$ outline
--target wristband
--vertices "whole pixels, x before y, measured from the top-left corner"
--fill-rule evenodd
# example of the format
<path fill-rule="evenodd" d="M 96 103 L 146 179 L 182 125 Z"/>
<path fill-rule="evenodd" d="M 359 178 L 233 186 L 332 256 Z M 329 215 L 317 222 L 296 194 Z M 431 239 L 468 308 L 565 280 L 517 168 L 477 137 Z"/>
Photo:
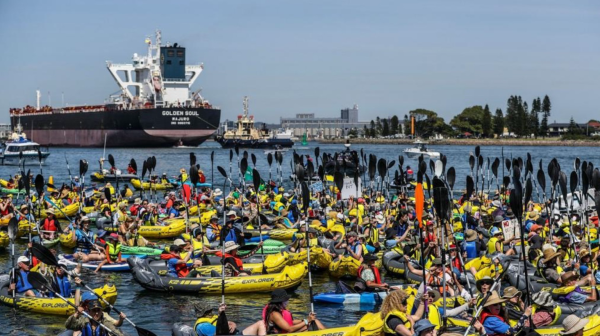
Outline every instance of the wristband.
<path fill-rule="evenodd" d="M 303 321 L 305 324 L 305 326 L 308 326 L 308 321 L 309 320 L 305 319 Z"/>

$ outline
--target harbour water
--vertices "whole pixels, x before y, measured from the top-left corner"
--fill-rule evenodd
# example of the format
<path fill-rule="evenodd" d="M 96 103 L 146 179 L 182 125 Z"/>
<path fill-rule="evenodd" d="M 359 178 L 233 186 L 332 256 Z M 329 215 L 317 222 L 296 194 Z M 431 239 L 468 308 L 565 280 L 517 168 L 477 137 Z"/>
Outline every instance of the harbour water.
<path fill-rule="evenodd" d="M 109 282 L 116 284 L 119 294 L 116 306 L 122 310 L 137 324 L 160 335 L 170 335 L 171 325 L 176 322 L 186 322 L 191 325 L 195 320 L 193 304 L 201 301 L 211 303 L 215 308 L 220 301 L 220 296 L 189 296 L 157 293 L 143 290 L 128 273 L 97 273 L 85 272 L 82 279 L 93 286 Z M 216 142 L 207 142 L 197 149 L 111 149 L 106 151 L 114 156 L 117 166 L 124 170 L 131 158 L 136 159 L 140 171 L 144 159 L 154 155 L 157 160 L 156 174 L 178 175 L 181 168 L 189 168 L 189 152 L 194 152 L 209 181 L 211 177 L 210 153 L 214 151 L 214 173 L 215 187 L 223 187 L 224 180 L 217 170 L 217 166 L 222 166 L 229 172 L 229 150 L 222 150 Z M 576 157 L 598 164 L 596 147 L 501 147 L 487 146 L 481 148 L 481 153 L 486 161 L 488 156 L 492 162 L 503 153 L 505 158 L 532 155 L 535 174 L 537 173 L 539 160 L 543 160 L 542 169 L 546 170 L 548 162 L 553 158 L 557 158 L 563 170 L 570 174 Z M 0 334 L 21 335 L 54 335 L 64 330 L 65 317 L 29 314 L 21 311 L 13 312 L 12 308 L 0 305 Z M 53 175 L 56 187 L 69 180 L 65 157 L 69 162 L 73 176 L 78 174 L 80 158 L 87 160 L 90 166 L 86 181 L 87 186 L 91 183 L 89 173 L 98 169 L 98 160 L 102 155 L 103 149 L 59 148 L 53 150 L 43 169 L 44 177 Z M 268 293 L 227 295 L 228 317 L 242 328 L 259 319 L 262 308 L 269 300 Z M 439 151 L 448 157 L 447 168 L 456 167 L 456 191 L 465 187 L 466 175 L 470 173 L 469 153 L 474 151 L 474 147 L 458 146 L 431 146 L 432 150 Z M 333 327 L 353 324 L 364 313 L 339 306 L 314 305 L 317 315 L 325 325 Z M 351 149 L 359 151 L 361 147 L 367 154 L 373 153 L 379 158 L 398 161 L 398 157 L 408 145 L 353 145 Z M 297 318 L 304 318 L 309 308 L 308 278 L 296 291 L 289 303 Z M 313 275 L 314 293 L 334 290 L 335 281 L 325 273 Z M 257 156 L 257 168 L 264 178 L 268 177 L 269 167 L 263 150 L 247 150 Z M 284 153 L 283 170 L 284 182 L 289 186 L 290 164 L 293 149 Z M 6 273 L 11 265 L 10 253 L 3 250 L 0 254 L 0 274 Z M 321 152 L 333 152 L 345 150 L 341 144 L 320 145 Z M 0 177 L 6 178 L 18 172 L 16 167 L 0 166 Z M 307 154 L 314 158 L 314 149 L 319 144 L 309 143 L 308 149 L 296 150 L 300 154 Z M 237 160 L 234 152 L 233 163 L 234 181 L 238 180 Z M 404 166 L 409 165 L 416 169 L 417 160 L 405 158 Z M 122 329 L 132 336 L 137 332 L 126 323 Z M 40 167 L 32 164 L 29 168 L 33 174 L 39 174 Z M 26 240 L 17 245 L 19 253 L 26 247 Z M 271 168 L 274 177 L 276 170 L 276 163 Z M 373 311 L 377 307 L 365 307 Z M 393 284 L 398 281 L 388 281 Z"/>

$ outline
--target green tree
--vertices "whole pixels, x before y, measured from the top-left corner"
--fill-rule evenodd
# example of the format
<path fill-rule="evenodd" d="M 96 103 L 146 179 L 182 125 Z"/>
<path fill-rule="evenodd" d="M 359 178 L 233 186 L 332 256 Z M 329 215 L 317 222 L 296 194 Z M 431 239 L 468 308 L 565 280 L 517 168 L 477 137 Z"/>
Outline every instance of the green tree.
<path fill-rule="evenodd" d="M 370 128 L 369 137 L 372 137 L 370 138 L 376 137 L 376 132 L 375 123 L 372 119 L 370 123 Z"/>
<path fill-rule="evenodd" d="M 465 108 L 461 113 L 457 115 L 450 121 L 450 125 L 462 133 L 469 132 L 475 135 L 482 135 L 482 124 L 484 112 L 484 108 L 480 105 L 476 105 L 471 107 Z"/>
<path fill-rule="evenodd" d="M 582 131 L 574 120 L 571 116 L 569 126 L 567 131 L 567 135 L 579 135 L 583 134 L 583 131 Z"/>
<path fill-rule="evenodd" d="M 363 132 L 363 136 L 367 138 L 369 137 L 369 128 L 368 130 L 367 125 L 364 125 Z"/>
<path fill-rule="evenodd" d="M 491 137 L 493 136 L 492 117 L 491 113 L 489 109 L 489 107 L 486 103 L 484 110 L 482 118 L 482 133 L 484 137 Z"/>
<path fill-rule="evenodd" d="M 415 117 L 415 133 L 422 137 L 430 137 L 436 134 L 441 134 L 445 135 L 452 134 L 453 131 L 451 127 L 445 123 L 444 119 L 440 117 L 433 111 L 428 110 L 424 109 L 416 109 L 409 112 L 411 116 Z"/>
<path fill-rule="evenodd" d="M 493 118 L 493 128 L 494 132 L 497 136 L 501 136 L 504 132 L 504 116 L 502 110 L 502 109 L 497 108 L 495 114 Z"/>
<path fill-rule="evenodd" d="M 379 116 L 377 116 L 376 119 L 375 124 L 375 128 L 377 132 L 377 135 L 381 135 L 382 133 L 382 125 L 381 120 Z"/>
<path fill-rule="evenodd" d="M 551 111 L 551 103 L 549 97 L 546 95 L 543 100 L 544 101 L 540 104 L 541 106 L 541 111 L 543 115 L 540 127 L 540 132 L 544 137 L 547 135 L 548 131 L 548 119 L 550 115 Z M 538 104 L 539 102 L 539 97 L 538 99 Z"/>
<path fill-rule="evenodd" d="M 405 115 L 404 118 L 404 133 L 406 136 L 411 135 L 411 122 L 409 117 L 407 116 L 409 115 Z"/>
<path fill-rule="evenodd" d="M 391 135 L 395 135 L 399 133 L 399 119 L 397 115 L 393 115 L 390 121 L 390 131 Z"/>
<path fill-rule="evenodd" d="M 390 134 L 390 130 L 389 123 L 387 118 L 384 118 L 382 121 L 382 131 L 381 135 L 384 136 L 389 136 Z"/>

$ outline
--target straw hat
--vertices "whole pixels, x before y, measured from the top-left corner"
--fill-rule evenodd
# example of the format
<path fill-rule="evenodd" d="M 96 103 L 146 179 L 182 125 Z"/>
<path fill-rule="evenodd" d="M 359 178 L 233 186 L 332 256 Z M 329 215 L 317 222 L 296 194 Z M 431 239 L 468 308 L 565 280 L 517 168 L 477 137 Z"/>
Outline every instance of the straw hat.
<path fill-rule="evenodd" d="M 467 242 L 474 241 L 477 239 L 477 232 L 473 230 L 470 229 L 466 231 L 466 240 Z"/>
<path fill-rule="evenodd" d="M 229 242 L 225 242 L 224 247 L 224 252 L 229 252 L 233 250 L 238 249 L 240 246 L 234 242 L 232 241 L 227 241 Z"/>
<path fill-rule="evenodd" d="M 565 318 L 565 319 L 562 324 L 564 330 L 559 333 L 563 335 L 573 334 L 579 331 L 585 327 L 589 321 L 588 319 L 584 319 L 580 318 L 575 315 L 570 315 Z"/>
<path fill-rule="evenodd" d="M 213 196 L 219 196 L 223 194 L 223 193 L 220 188 L 216 188 L 213 192 Z"/>
<path fill-rule="evenodd" d="M 500 298 L 496 292 L 494 290 L 489 297 L 487 301 L 484 305 L 484 307 L 487 307 L 496 304 L 502 303 L 506 301 L 506 299 Z"/>
<path fill-rule="evenodd" d="M 545 249 L 543 252 L 543 257 L 542 261 L 545 263 L 561 255 L 561 253 L 560 252 L 556 252 L 552 249 Z"/>
<path fill-rule="evenodd" d="M 585 256 L 589 256 L 590 254 L 588 250 L 586 249 L 582 249 L 579 253 L 579 258 L 581 259 L 585 257 Z"/>
<path fill-rule="evenodd" d="M 375 218 L 377 221 L 377 222 L 381 224 L 385 223 L 385 217 L 381 214 L 379 214 L 375 216 Z"/>
<path fill-rule="evenodd" d="M 50 214 L 54 215 L 55 213 L 54 209 L 52 208 L 50 208 L 46 210 L 45 211 L 46 214 Z"/>
<path fill-rule="evenodd" d="M 522 292 L 517 290 L 518 289 L 512 286 L 510 286 L 504 289 L 502 298 L 508 300 L 513 298 L 518 295 L 519 296 L 523 295 L 522 294 Z"/>

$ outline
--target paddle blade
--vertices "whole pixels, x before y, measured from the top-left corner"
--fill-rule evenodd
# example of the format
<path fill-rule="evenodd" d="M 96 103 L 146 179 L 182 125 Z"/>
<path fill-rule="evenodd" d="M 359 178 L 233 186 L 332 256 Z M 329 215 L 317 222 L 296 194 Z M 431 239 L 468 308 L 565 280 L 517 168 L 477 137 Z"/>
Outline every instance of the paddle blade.
<path fill-rule="evenodd" d="M 474 188 L 474 182 L 472 176 L 468 175 L 467 176 L 466 184 L 467 188 L 466 190 L 467 200 L 470 199 L 473 194 Z"/>
<path fill-rule="evenodd" d="M 310 192 L 308 186 L 306 182 L 302 182 L 301 184 L 303 209 L 306 215 L 306 213 L 308 213 L 310 202 Z M 341 193 L 341 188 L 340 191 Z"/>
<path fill-rule="evenodd" d="M 336 171 L 334 174 L 334 182 L 340 193 L 343 187 L 343 183 L 344 177 L 343 173 Z"/>
<path fill-rule="evenodd" d="M 45 289 L 47 289 L 51 288 L 47 280 L 41 273 L 37 272 L 29 272 L 28 276 L 27 274 L 27 279 L 30 284 L 36 289 L 40 291 L 45 291 Z"/>
<path fill-rule="evenodd" d="M 115 167 L 115 160 L 112 154 L 109 154 L 108 156 L 108 160 L 111 166 L 111 167 Z"/>
<path fill-rule="evenodd" d="M 567 192 L 568 194 L 567 185 L 567 177 L 565 173 L 561 171 L 560 170 L 559 177 L 559 184 L 562 196 L 563 196 L 563 201 L 565 201 L 566 203 L 567 197 Z"/>
<path fill-rule="evenodd" d="M 510 159 L 506 158 L 505 161 L 505 165 L 507 170 L 510 170 L 511 166 L 511 162 Z"/>
<path fill-rule="evenodd" d="M 142 174 L 142 180 L 144 179 L 146 174 L 148 170 L 148 165 L 146 160 L 143 161 Z"/>
<path fill-rule="evenodd" d="M 385 177 L 387 170 L 387 163 L 385 159 L 382 158 L 378 160 L 377 166 L 379 174 L 382 179 Z"/>
<path fill-rule="evenodd" d="M 492 172 L 493 174 L 496 179 L 498 178 L 498 169 L 500 162 L 500 161 L 497 157 L 492 164 Z"/>
<path fill-rule="evenodd" d="M 419 164 L 418 171 L 419 173 L 424 174 L 425 174 L 427 169 L 427 165 L 424 160 L 421 160 Z M 422 159 L 422 154 L 421 157 Z"/>
<path fill-rule="evenodd" d="M 82 176 L 85 174 L 84 171 L 84 160 L 80 160 L 79 167 L 79 175 Z"/>
<path fill-rule="evenodd" d="M 573 194 L 577 188 L 578 186 L 578 176 L 576 172 L 577 171 L 572 171 L 570 175 L 570 192 Z"/>
<path fill-rule="evenodd" d="M 234 148 L 236 155 L 237 156 L 239 156 L 239 146 L 237 143 Z"/>
<path fill-rule="evenodd" d="M 227 179 L 227 174 L 224 168 L 220 166 L 217 167 L 217 168 L 220 173 L 223 177 Z"/>
<path fill-rule="evenodd" d="M 109 205 L 110 204 L 112 200 L 112 196 L 109 188 L 107 187 L 104 188 L 104 193 L 105 197 L 108 201 Z"/>
<path fill-rule="evenodd" d="M 455 168 L 454 167 L 450 167 L 447 172 L 446 177 L 449 186 L 452 191 L 454 188 L 454 187 L 456 176 Z"/>
<path fill-rule="evenodd" d="M 31 183 L 30 174 L 30 170 L 28 170 L 26 175 L 25 176 L 24 182 L 24 186 L 27 195 L 31 195 L 30 194 L 31 187 L 30 189 Z"/>
<path fill-rule="evenodd" d="M 244 151 L 242 156 L 244 156 L 242 157 L 248 159 L 248 152 L 246 151 Z"/>
<path fill-rule="evenodd" d="M 399 155 L 398 162 L 399 166 L 402 167 L 404 163 L 404 159 L 403 155 Z"/>
<path fill-rule="evenodd" d="M 198 166 L 192 165 L 189 170 L 189 174 L 190 180 L 192 184 L 192 187 L 196 186 L 196 185 L 199 181 L 199 171 L 197 167 Z"/>
<path fill-rule="evenodd" d="M 195 166 L 196 162 L 197 159 L 195 154 L 193 152 L 191 153 L 190 154 L 190 166 Z"/>
<path fill-rule="evenodd" d="M 254 169 L 253 170 L 252 172 L 253 176 L 253 184 L 256 192 L 258 193 L 259 188 L 261 183 L 261 178 L 259 173 L 258 170 Z"/>
<path fill-rule="evenodd" d="M 442 161 L 438 160 L 435 163 L 435 176 L 438 177 L 442 176 L 443 174 L 443 169 L 444 165 Z"/>
<path fill-rule="evenodd" d="M 596 209 L 600 209 L 600 190 L 598 189 L 596 189 L 594 193 L 594 197 L 595 207 Z"/>
<path fill-rule="evenodd" d="M 532 182 L 530 177 L 528 180 L 527 178 L 525 189 L 525 193 L 524 204 L 529 204 L 530 199 L 531 201 L 533 187 Z"/>
<path fill-rule="evenodd" d="M 314 151 L 315 157 L 317 160 L 320 156 L 320 147 L 317 146 Z M 361 148 L 361 152 L 362 154 L 362 150 Z"/>
<path fill-rule="evenodd" d="M 38 158 L 40 165 L 42 162 L 42 154 L 40 149 L 38 146 L 38 152 L 37 150 L 38 154 Z"/>
<path fill-rule="evenodd" d="M 475 163 L 475 157 L 471 154 L 470 153 L 469 161 L 469 165 L 471 170 L 473 170 Z"/>
<path fill-rule="evenodd" d="M 257 161 L 256 157 L 254 153 L 251 154 L 251 158 L 253 165 L 254 168 L 256 165 L 256 161 Z"/>
<path fill-rule="evenodd" d="M 537 180 L 544 194 L 545 194 L 545 189 L 546 185 L 545 176 L 544 172 L 540 169 L 537 173 Z"/>
<path fill-rule="evenodd" d="M 596 190 L 600 190 L 600 172 L 597 168 L 593 170 L 592 177 L 592 183 L 594 187 Z"/>
<path fill-rule="evenodd" d="M 318 171 L 318 175 L 321 181 L 324 181 L 325 175 L 324 167 L 321 165 L 319 165 Z"/>
<path fill-rule="evenodd" d="M 301 182 L 303 182 L 305 179 L 306 178 L 305 171 L 304 167 L 300 164 L 297 164 L 295 168 L 296 174 L 297 179 Z"/>
<path fill-rule="evenodd" d="M 267 158 L 268 165 L 271 166 L 273 161 L 273 157 L 272 153 L 268 153 Z"/>
<path fill-rule="evenodd" d="M 135 160 L 135 159 L 132 158 L 130 161 L 130 164 L 133 169 L 136 173 L 137 175 L 137 164 Z"/>
<path fill-rule="evenodd" d="M 246 172 L 248 167 L 248 162 L 246 158 L 242 158 L 240 162 L 240 171 L 243 176 Z"/>
<path fill-rule="evenodd" d="M 13 217 L 9 220 L 8 227 L 8 234 L 11 241 L 14 241 L 16 237 L 18 230 L 18 220 L 14 217 Z"/>
<path fill-rule="evenodd" d="M 57 266 L 58 262 L 55 256 L 49 249 L 42 245 L 35 243 L 32 244 L 32 248 L 31 250 L 33 255 L 43 263 L 52 266 Z"/>
<path fill-rule="evenodd" d="M 582 185 L 583 197 L 587 198 L 588 191 L 589 187 L 589 182 L 588 177 L 586 173 L 582 173 L 584 174 L 581 174 Z"/>
<path fill-rule="evenodd" d="M 313 177 L 315 172 L 314 165 L 312 161 L 308 161 L 307 164 L 307 169 L 308 179 L 312 179 Z"/>
<path fill-rule="evenodd" d="M 229 155 L 230 163 L 232 161 L 233 157 L 233 150 L 230 149 Z"/>
<path fill-rule="evenodd" d="M 508 190 L 508 188 L 510 184 L 510 177 L 508 176 L 504 176 L 503 179 L 503 183 L 505 190 Z"/>
<path fill-rule="evenodd" d="M 574 162 L 574 167 L 576 171 L 578 171 L 580 167 L 581 163 L 581 160 L 577 157 Z"/>
<path fill-rule="evenodd" d="M 478 165 L 481 169 L 483 166 L 484 161 L 483 156 L 480 155 L 478 158 Z"/>
<path fill-rule="evenodd" d="M 42 195 L 45 182 L 44 181 L 44 177 L 40 174 L 38 174 L 35 179 L 34 184 L 39 197 L 40 196 Z"/>

